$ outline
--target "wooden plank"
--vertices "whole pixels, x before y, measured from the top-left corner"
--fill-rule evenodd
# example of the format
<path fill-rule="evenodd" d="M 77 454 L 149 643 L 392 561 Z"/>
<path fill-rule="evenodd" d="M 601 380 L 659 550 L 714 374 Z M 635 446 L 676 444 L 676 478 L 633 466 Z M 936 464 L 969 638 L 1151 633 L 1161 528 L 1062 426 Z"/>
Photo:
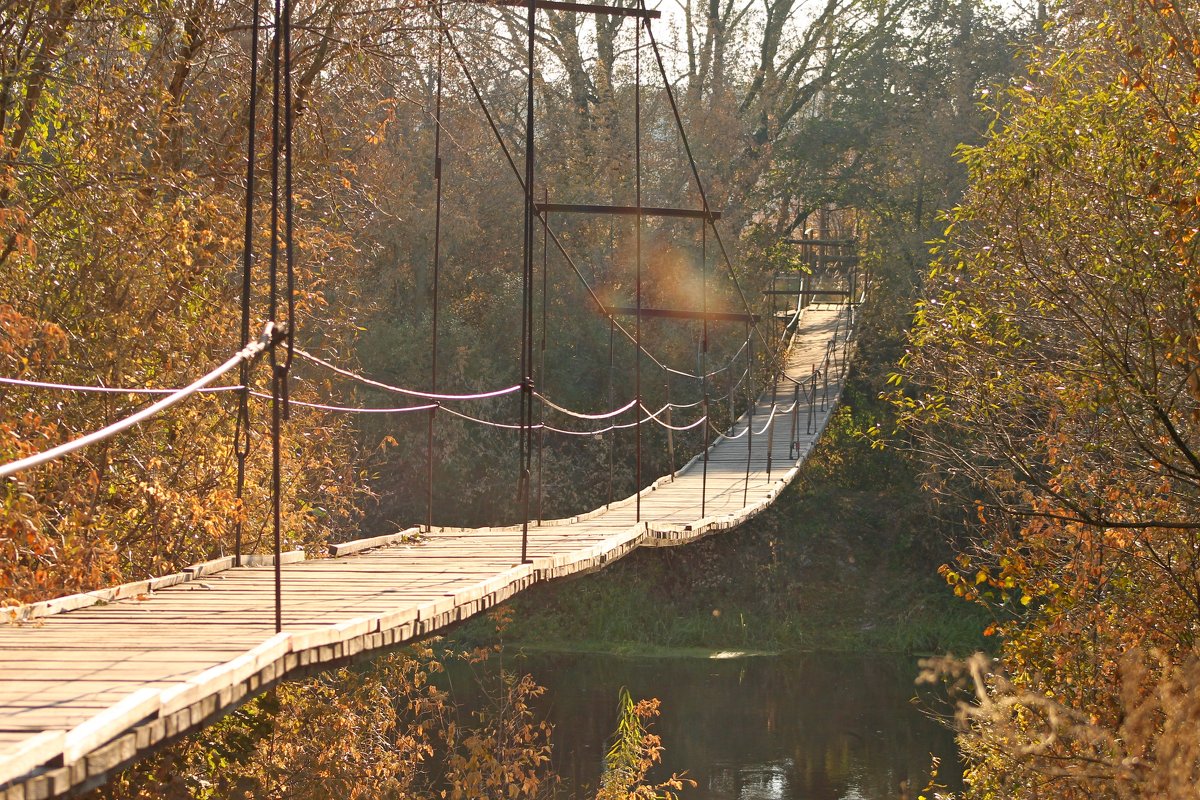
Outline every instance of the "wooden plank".
<path fill-rule="evenodd" d="M 6 737 L 5 744 L 0 745 L 0 787 L 63 754 L 66 732 L 62 730 L 46 730 L 31 735 L 25 734 L 18 738 Z"/>
<path fill-rule="evenodd" d="M 329 549 L 332 556 L 339 557 L 348 555 L 370 549 L 399 543 L 409 539 L 420 532 L 420 528 L 412 527 L 396 533 L 356 540 L 344 543 L 330 545 Z"/>
<path fill-rule="evenodd" d="M 63 748 L 64 761 L 68 765 L 84 757 L 87 753 L 119 735 L 147 717 L 158 713 L 161 706 L 161 689 L 146 687 L 135 691 L 113 705 L 66 733 Z"/>

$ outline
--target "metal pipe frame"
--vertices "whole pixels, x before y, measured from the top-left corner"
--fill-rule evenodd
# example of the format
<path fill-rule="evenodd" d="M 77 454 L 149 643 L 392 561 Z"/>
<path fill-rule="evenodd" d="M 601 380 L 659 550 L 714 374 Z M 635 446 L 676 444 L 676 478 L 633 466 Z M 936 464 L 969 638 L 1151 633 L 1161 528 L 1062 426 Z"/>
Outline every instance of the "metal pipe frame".
<path fill-rule="evenodd" d="M 539 212 L 549 212 L 624 215 L 637 216 L 640 212 L 641 216 L 720 220 L 723 213 L 719 211 L 665 207 L 642 207 L 598 204 L 550 203 L 538 203 L 536 207 Z"/>
<path fill-rule="evenodd" d="M 709 312 L 685 310 L 628 307 L 618 306 L 605 308 L 606 312 L 610 317 L 614 315 L 637 315 L 641 317 L 648 317 L 682 319 L 704 319 L 712 321 L 723 321 L 757 323 L 761 316 L 735 312 Z"/>

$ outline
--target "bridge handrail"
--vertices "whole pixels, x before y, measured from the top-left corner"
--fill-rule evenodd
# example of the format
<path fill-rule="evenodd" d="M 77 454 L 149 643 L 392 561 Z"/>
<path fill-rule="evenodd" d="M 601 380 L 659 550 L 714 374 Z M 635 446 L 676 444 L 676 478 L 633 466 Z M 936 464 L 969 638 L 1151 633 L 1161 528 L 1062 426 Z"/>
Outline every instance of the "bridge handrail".
<path fill-rule="evenodd" d="M 285 335 L 282 329 L 269 322 L 262 335 L 232 356 L 219 366 L 190 384 L 145 408 L 116 422 L 45 451 L 0 466 L 0 480 L 25 470 L 54 460 L 93 444 L 103 441 L 152 417 L 197 393 L 236 367 L 255 360 Z"/>

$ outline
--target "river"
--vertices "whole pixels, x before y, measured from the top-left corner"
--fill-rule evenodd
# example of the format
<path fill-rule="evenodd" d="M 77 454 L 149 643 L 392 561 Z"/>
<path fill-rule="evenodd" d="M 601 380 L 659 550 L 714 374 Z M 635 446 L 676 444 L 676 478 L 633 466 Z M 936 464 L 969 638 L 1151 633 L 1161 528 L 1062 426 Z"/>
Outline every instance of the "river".
<path fill-rule="evenodd" d="M 661 768 L 651 778 L 684 771 L 699 784 L 681 795 L 692 800 L 879 800 L 918 796 L 928 781 L 931 755 L 942 759 L 938 782 L 959 789 L 961 776 L 952 735 L 914 703 L 916 662 L 911 658 L 814 655 L 713 658 L 631 658 L 605 655 L 533 653 L 515 658 L 510 651 L 505 667 L 528 673 L 547 688 L 542 709 L 554 727 L 554 766 L 565 782 L 560 797 L 591 797 L 599 777 L 603 753 L 617 722 L 617 697 L 623 685 L 635 699 L 653 697 L 661 700 L 661 715 L 652 728 L 666 747 Z"/>

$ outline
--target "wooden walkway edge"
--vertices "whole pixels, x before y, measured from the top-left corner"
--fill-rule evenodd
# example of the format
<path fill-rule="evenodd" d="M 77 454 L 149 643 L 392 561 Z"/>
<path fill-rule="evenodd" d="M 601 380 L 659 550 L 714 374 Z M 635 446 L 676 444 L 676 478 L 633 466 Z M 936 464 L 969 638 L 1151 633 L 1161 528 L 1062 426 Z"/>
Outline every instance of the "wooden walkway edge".
<path fill-rule="evenodd" d="M 284 677 L 335 665 L 364 653 L 420 639 L 500 603 L 535 583 L 596 570 L 642 546 L 676 546 L 743 523 L 769 506 L 794 477 L 831 416 L 838 397 L 852 309 L 838 305 L 814 305 L 805 310 L 791 342 L 786 373 L 806 385 L 834 342 L 835 361 L 794 417 L 778 415 L 770 426 L 771 391 L 710 448 L 703 516 L 700 512 L 702 455 L 641 491 L 642 520 L 635 520 L 636 495 L 576 517 L 529 526 L 530 563 L 519 564 L 521 527 L 418 530 L 331 546 L 331 558 L 305 560 L 303 552 L 283 554 L 284 633 L 273 632 L 273 557 L 254 556 L 238 569 L 229 557 L 192 566 L 177 574 L 30 605 L 13 612 L 11 624 L 0 626 L 0 800 L 41 800 L 99 785 L 115 770 L 176 737 L 211 722 Z M 775 388 L 779 406 L 791 405 L 795 384 L 785 379 Z"/>

